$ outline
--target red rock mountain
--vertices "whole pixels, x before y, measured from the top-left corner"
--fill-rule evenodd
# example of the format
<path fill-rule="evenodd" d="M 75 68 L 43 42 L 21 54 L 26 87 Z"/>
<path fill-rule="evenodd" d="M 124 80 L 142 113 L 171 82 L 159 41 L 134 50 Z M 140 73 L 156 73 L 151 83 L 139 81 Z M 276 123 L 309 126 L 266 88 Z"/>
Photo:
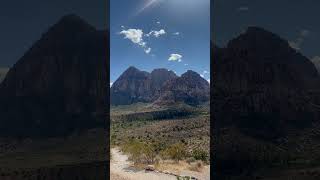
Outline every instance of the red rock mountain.
<path fill-rule="evenodd" d="M 320 82 L 320 78 L 316 69 L 309 59 L 290 47 L 287 41 L 275 34 L 258 27 L 249 27 L 246 31 L 238 37 L 230 41 L 226 48 L 219 48 L 213 45 L 213 70 L 212 81 L 213 103 L 215 118 L 219 120 L 216 127 L 222 127 L 228 125 L 236 125 L 245 131 L 255 135 L 267 137 L 275 137 L 286 132 L 286 130 L 293 128 L 301 128 L 309 125 L 318 119 L 318 110 L 315 105 L 320 103 L 318 96 Z"/>
<path fill-rule="evenodd" d="M 180 77 L 176 76 L 176 74 L 166 69 L 155 69 L 150 73 L 143 71 L 141 71 L 134 67 L 129 67 L 116 81 L 111 88 L 111 105 L 119 105 L 130 104 L 138 102 L 154 102 L 158 104 L 169 104 L 177 102 L 183 102 L 189 104 L 198 104 L 209 100 L 209 85 L 207 81 L 200 77 L 198 73 L 192 71 L 188 71 Z"/>
<path fill-rule="evenodd" d="M 106 88 L 107 81 L 107 58 L 109 55 L 108 41 L 109 35 L 107 31 L 99 31 L 76 15 L 67 15 L 62 18 L 45 33 L 23 56 L 10 70 L 0 86 L 0 97 L 1 101 L 0 106 L 0 134 L 27 136 L 34 135 L 58 135 L 67 133 L 78 128 L 87 128 L 97 126 L 103 126 L 105 119 L 106 96 L 110 88 Z"/>

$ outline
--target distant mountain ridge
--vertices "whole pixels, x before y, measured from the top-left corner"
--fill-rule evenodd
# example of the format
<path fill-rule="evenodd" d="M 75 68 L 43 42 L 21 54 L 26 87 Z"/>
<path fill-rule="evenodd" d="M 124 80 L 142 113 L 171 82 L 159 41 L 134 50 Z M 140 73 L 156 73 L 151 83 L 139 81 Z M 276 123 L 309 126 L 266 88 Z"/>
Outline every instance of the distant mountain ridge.
<path fill-rule="evenodd" d="M 210 90 L 209 83 L 204 79 L 197 73 L 190 70 L 185 73 L 179 77 L 173 72 L 163 68 L 159 69 L 155 69 L 150 73 L 140 70 L 134 67 L 129 67 L 113 84 L 110 90 L 111 105 L 124 105 L 131 104 L 139 102 L 149 102 L 155 103 L 160 105 L 176 103 L 177 102 L 183 102 L 192 105 L 196 105 L 203 102 L 209 101 L 209 92 Z"/>

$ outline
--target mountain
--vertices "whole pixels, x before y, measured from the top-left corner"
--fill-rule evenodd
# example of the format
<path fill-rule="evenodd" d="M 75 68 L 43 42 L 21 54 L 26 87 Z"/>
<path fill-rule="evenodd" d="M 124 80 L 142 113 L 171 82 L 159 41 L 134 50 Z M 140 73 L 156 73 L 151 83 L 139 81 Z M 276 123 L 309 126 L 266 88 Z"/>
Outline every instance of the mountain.
<path fill-rule="evenodd" d="M 209 101 L 210 97 L 210 87 L 208 82 L 204 79 L 197 73 L 193 71 L 189 70 L 187 72 L 181 75 L 181 77 L 175 78 L 169 81 L 164 84 L 161 90 L 160 97 L 157 99 L 156 104 L 170 104 L 178 102 L 183 102 L 190 105 L 196 105 Z"/>
<path fill-rule="evenodd" d="M 154 70 L 150 73 L 143 71 L 141 71 L 134 67 L 129 67 L 115 82 L 111 88 L 111 105 L 119 105 L 130 104 L 138 102 L 153 102 L 160 105 L 171 104 L 177 102 L 183 102 L 188 104 L 195 105 L 209 100 L 209 83 L 204 79 L 197 73 L 190 70 L 185 73 L 180 77 L 179 77 L 173 72 L 163 68 Z"/>
<path fill-rule="evenodd" d="M 110 91 L 111 105 L 121 105 L 130 104 L 138 102 L 151 102 L 159 97 L 160 89 L 165 82 L 176 77 L 176 76 L 173 72 L 166 69 L 155 69 L 150 73 L 143 71 L 141 71 L 134 67 L 129 67 L 113 84 Z"/>
<path fill-rule="evenodd" d="M 292 129 L 300 129 L 307 126 L 316 121 L 319 115 L 316 105 L 319 104 L 319 93 L 320 78 L 316 69 L 309 59 L 290 47 L 287 41 L 275 34 L 261 28 L 255 27 L 249 27 L 246 31 L 236 38 L 230 41 L 226 47 L 222 48 L 214 46 L 213 53 L 213 78 L 212 82 L 213 102 L 214 111 L 216 122 L 216 128 L 234 125 L 241 129 L 242 131 L 255 137 L 270 138 L 274 138 L 285 135 Z"/>
<path fill-rule="evenodd" d="M 45 136 L 60 135 L 68 133 L 75 129 L 87 128 L 99 126 L 103 126 L 105 118 L 106 94 L 108 94 L 106 68 L 107 70 L 107 57 L 109 56 L 108 45 L 108 31 L 99 31 L 79 17 L 75 15 L 68 15 L 63 17 L 45 33 L 42 36 L 19 60 L 9 71 L 6 77 L 0 86 L 0 114 L 1 118 L 0 123 L 0 134 L 5 135 L 28 136 Z"/>

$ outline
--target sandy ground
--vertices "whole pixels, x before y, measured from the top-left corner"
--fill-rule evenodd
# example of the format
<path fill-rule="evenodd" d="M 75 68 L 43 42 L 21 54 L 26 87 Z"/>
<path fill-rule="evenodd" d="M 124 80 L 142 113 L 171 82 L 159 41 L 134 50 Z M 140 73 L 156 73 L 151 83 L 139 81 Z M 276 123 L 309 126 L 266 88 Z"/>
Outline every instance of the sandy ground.
<path fill-rule="evenodd" d="M 140 171 L 135 170 L 131 167 L 131 163 L 132 162 L 128 161 L 128 157 L 122 153 L 117 148 L 113 148 L 112 150 L 111 148 L 112 158 L 110 164 L 110 168 L 111 180 L 174 180 L 178 179 L 174 176 L 161 173 L 151 172 L 145 172 L 144 170 Z M 209 180 L 210 178 L 210 168 L 208 165 L 203 172 L 204 173 L 199 173 L 191 171 L 184 171 L 179 174 L 182 176 L 192 176 L 196 177 L 201 180 Z"/>

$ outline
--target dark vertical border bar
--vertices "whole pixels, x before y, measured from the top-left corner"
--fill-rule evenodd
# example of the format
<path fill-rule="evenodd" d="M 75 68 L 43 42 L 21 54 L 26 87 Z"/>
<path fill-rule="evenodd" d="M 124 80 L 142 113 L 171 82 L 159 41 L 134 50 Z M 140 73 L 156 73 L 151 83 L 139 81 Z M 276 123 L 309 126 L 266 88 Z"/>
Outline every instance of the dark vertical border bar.
<path fill-rule="evenodd" d="M 107 103 L 106 104 L 106 122 L 107 120 L 106 127 L 106 150 L 107 162 L 107 166 L 106 171 L 107 179 L 110 179 L 110 0 L 106 0 L 106 16 L 107 42 L 107 47 L 106 51 L 107 51 L 106 63 L 107 79 L 106 92 L 107 97 L 106 98 Z"/>
<path fill-rule="evenodd" d="M 210 175 L 211 179 L 215 177 L 214 166 L 215 153 L 214 152 L 214 132 L 215 134 L 214 127 L 214 121 L 213 104 L 213 92 L 214 74 L 213 69 L 214 71 L 213 62 L 213 38 L 213 14 L 214 0 L 213 0 L 211 1 L 210 2 Z"/>

